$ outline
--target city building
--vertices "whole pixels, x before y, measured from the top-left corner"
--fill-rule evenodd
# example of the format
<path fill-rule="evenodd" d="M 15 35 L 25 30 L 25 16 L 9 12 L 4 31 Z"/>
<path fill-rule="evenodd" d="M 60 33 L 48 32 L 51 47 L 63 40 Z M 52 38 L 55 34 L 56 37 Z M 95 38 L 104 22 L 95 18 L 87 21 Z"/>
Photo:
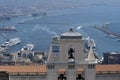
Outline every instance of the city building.
<path fill-rule="evenodd" d="M 36 63 L 38 64 L 42 64 L 46 63 L 47 59 L 47 56 L 45 52 L 39 51 L 16 51 L 18 52 L 7 54 L 1 54 L 0 57 L 0 65 L 28 65 Z"/>
<path fill-rule="evenodd" d="M 107 53 L 103 53 L 103 59 L 104 57 L 103 64 L 120 64 L 120 53 L 118 52 L 105 52 Z"/>
<path fill-rule="evenodd" d="M 34 65 L 9 66 L 0 66 L 0 80 L 120 80 L 120 65 L 109 65 L 97 64 L 98 60 L 95 58 L 92 47 L 91 46 L 88 52 L 88 53 L 84 53 L 84 40 L 83 36 L 79 33 L 76 32 L 71 28 L 69 31 L 64 33 L 59 36 L 61 37 L 56 36 L 55 38 L 54 36 L 50 46 L 50 50 L 48 55 L 48 59 L 46 63 L 47 64 L 39 65 Z M 87 54 L 87 56 L 85 55 Z"/>

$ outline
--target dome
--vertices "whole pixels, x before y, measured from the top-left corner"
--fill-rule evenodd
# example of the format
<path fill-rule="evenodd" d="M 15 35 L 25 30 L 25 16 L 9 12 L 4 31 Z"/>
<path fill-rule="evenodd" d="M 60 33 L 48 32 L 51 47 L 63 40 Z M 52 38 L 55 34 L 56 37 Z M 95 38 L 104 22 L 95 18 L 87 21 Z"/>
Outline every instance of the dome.
<path fill-rule="evenodd" d="M 67 38 L 71 39 L 82 38 L 82 35 L 79 33 L 74 31 L 73 28 L 70 28 L 69 32 L 64 32 L 66 33 L 61 34 L 61 38 L 62 38 L 66 39 L 64 38 L 68 39 Z"/>

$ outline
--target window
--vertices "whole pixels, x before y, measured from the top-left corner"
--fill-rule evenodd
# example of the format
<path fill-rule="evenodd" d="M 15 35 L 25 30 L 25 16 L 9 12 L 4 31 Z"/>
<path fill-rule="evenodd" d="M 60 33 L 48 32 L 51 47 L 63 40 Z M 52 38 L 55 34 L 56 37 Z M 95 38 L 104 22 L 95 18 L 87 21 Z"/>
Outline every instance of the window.
<path fill-rule="evenodd" d="M 93 64 L 89 64 L 88 67 L 88 69 L 95 69 L 95 65 Z"/>
<path fill-rule="evenodd" d="M 53 65 L 49 65 L 48 64 L 47 69 L 55 69 L 55 66 Z"/>
<path fill-rule="evenodd" d="M 53 53 L 59 53 L 60 52 L 59 48 L 61 47 L 57 46 L 52 46 L 52 49 Z"/>
<path fill-rule="evenodd" d="M 75 65 L 68 65 L 68 69 L 75 69 Z"/>

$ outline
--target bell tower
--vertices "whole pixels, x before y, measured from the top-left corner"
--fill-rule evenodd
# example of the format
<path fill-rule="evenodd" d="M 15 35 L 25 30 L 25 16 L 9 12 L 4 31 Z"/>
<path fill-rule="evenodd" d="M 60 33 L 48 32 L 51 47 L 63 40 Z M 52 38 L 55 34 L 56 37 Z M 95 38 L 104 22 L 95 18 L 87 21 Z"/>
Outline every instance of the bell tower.
<path fill-rule="evenodd" d="M 60 58 L 59 62 L 62 63 L 69 63 L 67 62 L 71 63 L 69 62 L 74 63 L 82 63 L 84 60 L 84 47 L 83 43 L 84 45 L 84 40 L 81 34 L 76 32 L 71 28 L 70 28 L 69 32 L 68 32 L 61 34 L 60 41 Z"/>
<path fill-rule="evenodd" d="M 83 37 L 80 33 L 74 31 L 71 27 L 69 31 L 64 33 L 60 35 L 60 37 L 57 36 L 53 37 L 53 39 L 50 46 L 50 49 L 48 57 L 47 66 L 47 80 L 90 80 L 95 80 L 95 70 L 94 65 L 93 66 L 92 64 L 93 68 L 89 70 L 88 67 L 89 64 L 88 63 L 85 59 L 84 45 L 84 41 L 85 41 Z M 88 76 L 91 76 L 91 74 L 88 74 L 88 72 L 92 72 L 93 70 L 94 72 L 92 75 L 92 78 L 91 79 L 87 77 Z M 86 77 L 88 78 L 84 78 Z"/>

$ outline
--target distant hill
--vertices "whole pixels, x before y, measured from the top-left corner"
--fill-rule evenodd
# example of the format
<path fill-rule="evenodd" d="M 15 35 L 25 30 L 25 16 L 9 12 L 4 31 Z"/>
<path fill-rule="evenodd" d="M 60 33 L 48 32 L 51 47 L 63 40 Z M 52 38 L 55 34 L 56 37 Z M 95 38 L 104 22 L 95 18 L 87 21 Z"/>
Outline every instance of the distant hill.
<path fill-rule="evenodd" d="M 120 7 L 119 3 L 120 5 L 120 0 L 0 0 L 0 8 L 4 7 L 5 6 L 12 8 L 15 7 L 28 7 L 35 6 L 43 9 L 47 9 L 62 8 L 68 8 L 77 7 L 81 7 L 96 6 L 119 6 Z"/>

